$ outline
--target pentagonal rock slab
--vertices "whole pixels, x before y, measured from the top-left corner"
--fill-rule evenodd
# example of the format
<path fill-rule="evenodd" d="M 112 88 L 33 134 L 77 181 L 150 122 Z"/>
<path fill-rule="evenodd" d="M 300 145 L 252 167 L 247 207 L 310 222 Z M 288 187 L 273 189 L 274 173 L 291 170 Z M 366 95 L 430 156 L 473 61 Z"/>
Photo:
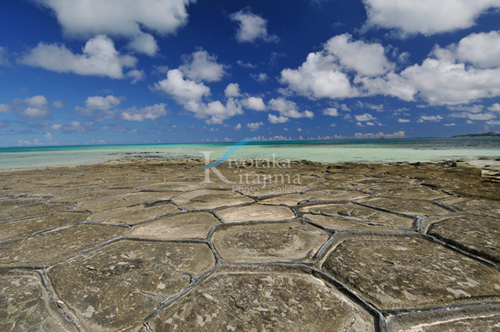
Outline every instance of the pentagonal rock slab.
<path fill-rule="evenodd" d="M 71 204 L 57 204 L 45 203 L 36 204 L 27 206 L 23 206 L 8 210 L 0 214 L 0 222 L 6 222 L 6 221 L 22 219 L 31 217 L 40 216 L 52 213 L 67 211 L 73 207 Z"/>
<path fill-rule="evenodd" d="M 248 205 L 248 206 L 228 208 L 217 210 L 217 214 L 225 223 L 231 223 L 249 221 L 275 221 L 295 218 L 295 215 L 290 208 L 282 206 L 269 206 L 258 204 Z"/>
<path fill-rule="evenodd" d="M 380 308 L 384 309 L 415 308 L 438 305 L 447 305 L 459 302 L 489 300 L 500 300 L 500 273 L 478 262 L 440 245 L 428 241 L 417 235 L 347 235 L 339 235 L 323 262 L 322 269 L 350 287 L 354 291 Z"/>
<path fill-rule="evenodd" d="M 413 219 L 396 215 L 391 213 L 384 212 L 356 204 L 352 203 L 333 203 L 331 204 L 307 206 L 299 208 L 299 212 L 307 212 L 317 214 L 335 215 L 363 220 L 375 224 L 379 225 L 400 227 L 409 229 L 413 227 Z"/>
<path fill-rule="evenodd" d="M 163 204 L 152 206 L 145 206 L 142 204 L 134 206 L 98 211 L 93 214 L 90 220 L 94 222 L 100 222 L 108 224 L 127 224 L 131 225 L 158 217 L 178 212 L 181 211 L 173 204 Z"/>
<path fill-rule="evenodd" d="M 231 206 L 245 203 L 254 202 L 254 200 L 230 190 L 198 190 L 196 191 L 188 192 L 174 198 L 173 201 L 177 204 L 189 210 L 193 210 L 212 209 L 225 206 Z"/>
<path fill-rule="evenodd" d="M 283 204 L 291 206 L 297 205 L 300 202 L 328 201 L 341 200 L 347 200 L 363 198 L 369 195 L 353 190 L 333 189 L 328 189 L 326 190 L 317 190 L 309 191 L 305 193 L 301 194 L 293 194 L 285 195 L 264 199 L 259 202 L 266 204 Z"/>
<path fill-rule="evenodd" d="M 61 213 L 53 214 L 45 216 L 33 218 L 25 219 L 0 225 L 0 242 L 3 241 L 20 237 L 25 237 L 41 231 L 70 225 L 86 221 L 90 214 L 86 212 L 63 212 Z"/>
<path fill-rule="evenodd" d="M 127 237 L 135 238 L 148 239 L 168 240 L 206 238 L 210 230 L 215 224 L 219 222 L 211 213 L 205 212 L 188 212 L 186 213 L 182 213 L 155 221 L 133 227 L 127 234 Z"/>
<path fill-rule="evenodd" d="M 441 215 L 449 213 L 449 211 L 431 202 L 420 200 L 411 200 L 395 198 L 369 198 L 361 201 L 360 203 L 379 208 L 382 208 L 394 212 L 406 214 L 411 215 Z"/>
<path fill-rule="evenodd" d="M 215 265 L 215 259 L 208 245 L 201 243 L 170 243 L 122 240 L 78 256 L 52 268 L 47 273 L 57 295 L 69 309 L 75 320 L 86 331 L 119 331 L 136 323 L 148 315 L 166 298 L 175 294 L 190 283 L 190 273 L 198 275 L 207 271 Z"/>
<path fill-rule="evenodd" d="M 83 210 L 98 211 L 117 208 L 122 207 L 130 206 L 142 203 L 151 203 L 170 200 L 173 197 L 179 193 L 171 192 L 140 192 L 131 194 L 118 196 L 96 200 L 89 201 L 79 204 L 76 210 Z"/>
<path fill-rule="evenodd" d="M 152 331 L 312 331 L 352 332 L 363 331 L 374 331 L 374 318 L 359 306 L 351 301 L 337 290 L 320 279 L 291 269 L 263 269 L 249 272 L 219 272 L 208 278 L 182 298 L 160 311 L 158 315 L 146 322 Z M 147 332 L 146 328 L 142 326 L 134 330 L 138 332 Z"/>
<path fill-rule="evenodd" d="M 124 234 L 127 228 L 123 227 L 88 224 L 81 224 L 66 228 L 37 234 L 31 237 L 18 240 L 0 243 L 0 267 L 33 267 L 47 265 L 54 263 L 102 243 L 110 240 Z"/>
<path fill-rule="evenodd" d="M 447 240 L 458 246 L 472 251 L 484 257 L 500 263 L 500 219 L 488 217 L 468 216 L 455 216 L 439 220 L 430 225 L 427 233 L 434 236 Z"/>
<path fill-rule="evenodd" d="M 423 186 L 408 186 L 404 187 L 396 186 L 387 183 L 380 186 L 379 184 L 368 188 L 364 188 L 363 190 L 378 196 L 384 196 L 395 197 L 399 198 L 412 199 L 431 200 L 439 198 L 449 197 L 449 195 L 439 191 Z"/>
<path fill-rule="evenodd" d="M 357 221 L 343 219 L 331 216 L 327 216 L 314 214 L 304 214 L 303 217 L 317 225 L 321 226 L 327 229 L 338 231 L 352 231 L 375 232 L 401 232 L 401 230 L 396 228 L 386 227 L 374 224 L 369 223 L 365 223 Z"/>
<path fill-rule="evenodd" d="M 319 248 L 325 243 L 329 236 L 326 232 L 310 225 L 303 225 L 299 222 L 279 223 L 274 222 L 272 223 L 265 223 L 241 225 L 222 228 L 215 232 L 212 240 L 222 260 L 229 262 L 271 262 L 284 261 L 289 262 L 310 260 Z"/>
<path fill-rule="evenodd" d="M 136 191 L 133 189 L 115 189 L 111 190 L 105 189 L 103 190 L 90 190 L 82 192 L 66 195 L 56 197 L 50 201 L 53 202 L 81 202 L 109 197 L 118 196 Z"/>
<path fill-rule="evenodd" d="M 12 198 L 4 199 L 0 201 L 0 210 L 5 212 L 8 210 L 16 208 L 39 203 L 44 203 L 48 199 L 38 198 L 27 198 L 19 197 L 17 198 Z"/>
<path fill-rule="evenodd" d="M 56 332 L 77 331 L 76 327 L 70 323 L 58 312 L 44 287 L 40 276 L 34 272 L 6 271 L 0 271 L 0 331 L 52 331 Z"/>
<path fill-rule="evenodd" d="M 500 205 L 498 201 L 489 200 L 483 199 L 455 199 L 443 203 L 459 210 L 470 213 L 482 215 L 488 215 L 493 216 L 500 217 Z"/>

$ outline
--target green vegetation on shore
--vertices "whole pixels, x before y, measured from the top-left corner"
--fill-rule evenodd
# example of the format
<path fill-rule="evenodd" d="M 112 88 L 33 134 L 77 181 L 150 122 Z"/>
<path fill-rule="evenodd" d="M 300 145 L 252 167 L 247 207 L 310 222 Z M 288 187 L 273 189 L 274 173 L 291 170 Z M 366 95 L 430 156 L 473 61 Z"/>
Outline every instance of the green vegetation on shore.
<path fill-rule="evenodd" d="M 500 133 L 488 132 L 490 133 L 476 134 L 458 135 L 452 136 L 452 138 L 470 137 L 500 137 Z"/>

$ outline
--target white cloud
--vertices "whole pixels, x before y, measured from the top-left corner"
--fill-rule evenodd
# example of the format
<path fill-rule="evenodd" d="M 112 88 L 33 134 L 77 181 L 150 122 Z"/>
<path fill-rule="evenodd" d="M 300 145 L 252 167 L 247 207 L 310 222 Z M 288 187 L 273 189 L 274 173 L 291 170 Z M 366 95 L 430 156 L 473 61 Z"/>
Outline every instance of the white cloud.
<path fill-rule="evenodd" d="M 202 102 L 193 100 L 184 105 L 184 107 L 186 110 L 194 113 L 195 117 L 202 119 L 207 119 L 205 122 L 208 124 L 221 124 L 225 120 L 229 118 L 234 116 L 243 114 L 243 111 L 240 105 L 237 104 L 233 98 L 229 98 L 225 106 L 220 101 L 216 101 L 206 104 Z"/>
<path fill-rule="evenodd" d="M 300 118 L 305 117 L 310 118 L 315 117 L 313 113 L 307 110 L 301 113 L 298 110 L 296 103 L 285 99 L 281 97 L 275 99 L 271 99 L 268 104 L 270 109 L 274 110 L 279 112 L 281 116 L 288 118 L 288 117 L 295 118 Z"/>
<path fill-rule="evenodd" d="M 109 110 L 117 106 L 121 103 L 120 99 L 112 95 L 111 95 L 104 97 L 98 96 L 88 97 L 86 101 L 85 100 L 85 105 L 87 109 L 96 110 Z"/>
<path fill-rule="evenodd" d="M 19 60 L 23 64 L 31 66 L 38 67 L 57 72 L 66 73 L 70 72 L 81 75 L 85 75 L 106 76 L 117 79 L 121 79 L 125 77 L 123 73 L 123 68 L 128 67 L 135 67 L 137 60 L 136 58 L 128 55 L 121 55 L 117 52 L 111 39 L 104 35 L 98 35 L 88 41 L 83 49 L 83 54 L 74 54 L 67 48 L 63 45 L 39 43 L 38 46 L 31 50 Z"/>
<path fill-rule="evenodd" d="M 5 104 L 0 104 L 0 113 L 10 113 L 11 111 L 11 107 L 9 105 Z"/>
<path fill-rule="evenodd" d="M 139 70 L 135 69 L 130 71 L 125 75 L 125 76 L 132 79 L 131 83 L 134 84 L 135 84 L 139 81 L 144 80 L 146 76 L 145 72 L 143 70 Z"/>
<path fill-rule="evenodd" d="M 399 118 L 398 121 L 400 123 L 410 123 L 411 121 L 407 119 L 405 119 Z"/>
<path fill-rule="evenodd" d="M 338 60 L 341 66 L 354 71 L 363 76 L 379 76 L 388 72 L 394 68 L 394 64 L 390 63 L 386 57 L 384 47 L 378 43 L 371 43 L 371 44 L 358 40 L 353 42 L 351 34 L 343 34 L 331 38 L 325 45 L 325 50 L 330 54 L 335 56 Z"/>
<path fill-rule="evenodd" d="M 446 123 L 448 124 L 444 124 L 444 126 L 448 127 L 455 126 L 457 125 L 454 123 Z"/>
<path fill-rule="evenodd" d="M 333 116 L 339 116 L 338 110 L 335 108 L 326 108 L 328 109 L 324 109 L 322 114 L 324 115 Z"/>
<path fill-rule="evenodd" d="M 19 116 L 26 120 L 30 120 L 32 121 L 45 119 L 50 115 L 48 102 L 46 98 L 42 95 L 38 95 L 30 98 L 22 99 L 15 99 L 12 103 L 18 111 Z"/>
<path fill-rule="evenodd" d="M 444 118 L 438 115 L 436 116 L 430 116 L 422 115 L 418 121 L 417 122 L 421 123 L 427 121 L 434 122 L 438 122 L 442 120 Z"/>
<path fill-rule="evenodd" d="M 10 63 L 7 57 L 7 49 L 5 47 L 1 47 L 0 45 L 0 66 L 10 66 Z"/>
<path fill-rule="evenodd" d="M 50 140 L 48 141 L 52 140 L 52 134 L 50 132 L 46 132 L 45 136 L 47 140 Z"/>
<path fill-rule="evenodd" d="M 143 122 L 145 120 L 155 120 L 160 117 L 167 115 L 166 104 L 156 104 L 152 106 L 147 106 L 143 108 L 139 108 L 134 107 L 121 111 L 121 116 L 122 120 Z"/>
<path fill-rule="evenodd" d="M 255 69 L 259 66 L 254 64 L 253 64 L 249 62 L 247 63 L 244 62 L 240 60 L 238 60 L 237 63 L 240 67 L 245 68 Z"/>
<path fill-rule="evenodd" d="M 288 121 L 288 118 L 280 115 L 279 117 L 272 114 L 269 114 L 268 117 L 268 121 L 273 124 L 275 124 L 284 123 Z"/>
<path fill-rule="evenodd" d="M 225 92 L 225 96 L 229 98 L 230 97 L 237 97 L 241 96 L 239 85 L 238 83 L 230 83 L 226 88 L 224 92 Z"/>
<path fill-rule="evenodd" d="M 257 111 L 262 111 L 266 110 L 266 107 L 262 98 L 258 97 L 250 97 L 242 101 L 243 106 L 249 109 Z"/>
<path fill-rule="evenodd" d="M 392 134 L 385 134 L 382 132 L 376 133 L 378 134 L 370 133 L 363 134 L 361 133 L 356 133 L 354 137 L 354 138 L 359 139 L 372 139 L 384 137 L 387 138 L 405 138 L 405 131 L 398 131 L 400 132 L 395 132 Z"/>
<path fill-rule="evenodd" d="M 186 24 L 188 15 L 185 7 L 195 0 L 130 0 L 126 1 L 120 0 L 74 0 L 69 3 L 64 0 L 36 0 L 37 2 L 50 8 L 54 11 L 59 22 L 62 26 L 65 34 L 70 37 L 87 38 L 97 34 L 106 34 L 118 37 L 124 37 L 131 40 L 129 47 L 139 52 L 154 55 L 157 49 L 156 42 L 152 36 L 141 29 L 144 29 L 164 35 L 173 33 L 179 28 Z"/>
<path fill-rule="evenodd" d="M 364 122 L 376 120 L 376 118 L 371 115 L 372 114 L 366 113 L 362 115 L 355 115 L 355 117 L 356 121 L 360 122 Z"/>
<path fill-rule="evenodd" d="M 498 103 L 496 103 L 494 104 L 488 108 L 488 110 L 493 111 L 500 112 L 500 104 Z"/>
<path fill-rule="evenodd" d="M 234 129 L 238 131 L 241 130 L 242 126 L 240 122 L 237 126 L 236 125 Z"/>
<path fill-rule="evenodd" d="M 500 125 L 500 121 L 495 121 L 491 120 L 493 121 L 487 121 L 486 123 L 489 125 Z"/>
<path fill-rule="evenodd" d="M 200 101 L 203 96 L 210 96 L 210 88 L 201 83 L 197 83 L 188 79 L 184 79 L 183 74 L 179 69 L 168 70 L 167 79 L 155 83 L 154 88 L 155 90 L 162 91 L 168 94 L 180 103 L 185 104 L 191 101 L 196 102 Z"/>
<path fill-rule="evenodd" d="M 269 80 L 269 76 L 265 73 L 260 73 L 258 74 L 250 74 L 251 77 L 256 81 L 260 83 L 263 83 Z"/>
<path fill-rule="evenodd" d="M 217 56 L 208 54 L 206 51 L 201 49 L 201 50 L 194 52 L 190 55 L 184 55 L 182 58 L 183 64 L 178 69 L 182 71 L 188 78 L 194 81 L 199 82 L 204 81 L 209 82 L 220 81 L 226 73 L 223 65 L 217 63 Z"/>
<path fill-rule="evenodd" d="M 63 108 L 65 107 L 64 103 L 60 102 L 62 101 L 57 101 L 57 100 L 53 102 L 53 107 L 57 109 Z"/>
<path fill-rule="evenodd" d="M 275 35 L 269 35 L 267 31 L 267 21 L 261 17 L 246 10 L 241 10 L 237 12 L 230 15 L 230 18 L 234 21 L 239 22 L 239 27 L 237 31 L 236 36 L 237 41 L 241 43 L 246 42 L 254 43 L 258 40 L 262 40 L 266 42 L 279 42 L 279 38 Z"/>
<path fill-rule="evenodd" d="M 247 125 L 246 125 L 251 131 L 255 131 L 259 129 L 260 127 L 264 125 L 264 123 L 260 122 L 256 122 L 254 123 L 247 123 Z"/>
<path fill-rule="evenodd" d="M 472 63 L 475 67 L 482 68 L 500 67 L 500 34 L 496 31 L 492 31 L 489 33 L 484 33 L 472 34 L 462 39 L 459 43 L 457 49 L 457 56 L 460 61 Z"/>
<path fill-rule="evenodd" d="M 379 27 L 398 30 L 402 36 L 420 33 L 426 35 L 454 31 L 458 29 L 464 29 L 473 26 L 475 21 L 479 16 L 490 8 L 500 7 L 500 2 L 497 0 L 441 0 L 437 1 L 433 0 L 363 0 L 367 13 L 368 18 L 367 27 Z"/>

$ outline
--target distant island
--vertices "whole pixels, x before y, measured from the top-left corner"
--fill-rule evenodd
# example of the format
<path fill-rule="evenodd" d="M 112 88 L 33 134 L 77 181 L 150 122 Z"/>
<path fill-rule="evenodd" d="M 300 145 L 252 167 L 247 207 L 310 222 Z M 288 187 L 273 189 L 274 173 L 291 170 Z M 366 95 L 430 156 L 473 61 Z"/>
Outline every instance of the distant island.
<path fill-rule="evenodd" d="M 500 135 L 499 133 L 489 132 L 490 133 L 476 134 L 458 135 L 452 136 L 452 138 L 470 137 L 500 137 Z"/>

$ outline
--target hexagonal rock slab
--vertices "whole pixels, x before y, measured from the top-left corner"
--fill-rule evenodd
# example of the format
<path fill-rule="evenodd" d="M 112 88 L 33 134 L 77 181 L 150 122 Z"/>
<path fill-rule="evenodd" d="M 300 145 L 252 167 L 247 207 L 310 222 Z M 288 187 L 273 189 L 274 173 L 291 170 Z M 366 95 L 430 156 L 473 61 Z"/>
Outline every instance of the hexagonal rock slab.
<path fill-rule="evenodd" d="M 39 203 L 43 203 L 47 200 L 46 199 L 38 198 L 29 198 L 17 197 L 19 198 L 14 198 L 4 199 L 0 201 L 0 210 L 5 211 L 16 208 L 24 206 L 31 205 Z"/>
<path fill-rule="evenodd" d="M 114 189 L 110 190 L 106 189 L 104 190 L 91 190 L 72 194 L 55 197 L 51 202 L 81 202 L 109 197 L 117 196 L 133 192 L 135 191 L 132 189 Z"/>
<path fill-rule="evenodd" d="M 417 235 L 357 235 L 345 234 L 337 237 L 330 251 L 320 263 L 322 269 L 345 284 L 361 296 L 383 309 L 415 308 L 439 305 L 447 305 L 460 302 L 500 299 L 500 273 L 478 262 L 442 246 L 428 241 Z"/>
<path fill-rule="evenodd" d="M 285 195 L 264 199 L 259 202 L 266 204 L 283 204 L 291 206 L 297 205 L 299 202 L 308 201 L 325 201 L 342 200 L 346 200 L 362 198 L 366 197 L 369 195 L 353 190 L 331 189 L 325 190 L 319 190 L 309 191 L 305 193 L 301 194 L 293 194 Z"/>
<path fill-rule="evenodd" d="M 151 331 L 310 331 L 354 332 L 361 331 L 369 332 L 374 331 L 374 318 L 358 305 L 354 303 L 330 285 L 320 279 L 293 269 L 263 268 L 258 270 L 228 271 L 221 270 L 204 281 L 183 297 L 167 307 L 163 308 L 158 315 L 147 322 Z M 144 332 L 148 331 L 143 325 L 133 331 Z"/>
<path fill-rule="evenodd" d="M 88 224 L 81 224 L 66 228 L 37 234 L 31 237 L 18 240 L 0 243 L 0 267 L 33 267 L 51 264 L 112 239 L 124 234 L 127 228 L 123 227 Z"/>
<path fill-rule="evenodd" d="M 441 215 L 450 213 L 449 211 L 433 203 L 428 201 L 418 200 L 411 200 L 395 198 L 369 198 L 360 201 L 360 203 L 368 205 L 373 207 L 382 208 L 389 211 L 394 212 L 401 213 L 409 215 Z"/>
<path fill-rule="evenodd" d="M 488 215 L 493 216 L 500 217 L 500 205 L 498 201 L 482 199 L 467 200 L 463 199 L 453 199 L 443 203 L 459 210 L 470 213 L 481 215 Z"/>
<path fill-rule="evenodd" d="M 392 214 L 380 211 L 356 204 L 352 203 L 331 203 L 333 204 L 317 205 L 300 207 L 299 212 L 309 212 L 315 214 L 337 215 L 367 221 L 374 224 L 388 226 L 392 226 L 410 229 L 413 228 L 413 219 Z M 316 218 L 316 220 L 322 219 L 325 220 L 324 218 Z M 335 219 L 334 222 L 338 222 Z"/>
<path fill-rule="evenodd" d="M 190 274 L 198 275 L 207 271 L 215 265 L 215 259 L 208 245 L 203 243 L 171 243 L 122 240 L 75 257 L 50 269 L 48 275 L 56 294 L 69 310 L 74 319 L 86 331 L 119 331 L 132 325 L 143 319 L 157 307 L 161 301 L 175 294 L 190 283 Z"/>
<path fill-rule="evenodd" d="M 238 193 L 236 193 L 231 190 L 198 190 L 196 191 L 188 192 L 174 198 L 173 201 L 177 204 L 189 210 L 193 210 L 212 209 L 225 206 L 231 206 L 245 203 L 254 202 L 254 200 Z"/>
<path fill-rule="evenodd" d="M 295 218 L 295 214 L 290 208 L 282 206 L 269 206 L 257 204 L 246 206 L 229 208 L 217 210 L 217 214 L 225 223 L 232 223 L 248 221 L 275 221 L 291 219 Z"/>
<path fill-rule="evenodd" d="M 6 221 L 22 219 L 31 217 L 40 216 L 52 213 L 62 212 L 70 209 L 74 206 L 70 204 L 57 204 L 45 203 L 36 204 L 27 206 L 23 206 L 8 210 L 0 214 L 0 222 L 6 222 Z"/>
<path fill-rule="evenodd" d="M 402 232 L 402 230 L 395 228 L 386 227 L 363 222 L 343 219 L 331 216 L 327 216 L 314 214 L 304 214 L 303 217 L 319 226 L 323 227 L 330 230 L 339 231 L 351 231 L 374 232 Z"/>
<path fill-rule="evenodd" d="M 179 193 L 173 192 L 141 192 L 107 198 L 89 201 L 79 204 L 76 210 L 83 210 L 98 211 L 117 208 L 122 207 L 130 206 L 142 203 L 152 203 L 160 201 L 165 201 L 169 200 L 173 197 Z"/>
<path fill-rule="evenodd" d="M 34 272 L 8 271 L 0 271 L 0 331 L 52 331 L 56 332 L 71 331 L 77 331 L 76 327 L 70 323 L 58 312 L 44 287 L 40 276 Z"/>
<path fill-rule="evenodd" d="M 365 188 L 362 190 L 371 193 L 378 196 L 384 196 L 395 197 L 399 198 L 412 199 L 431 200 L 439 198 L 449 197 L 449 195 L 439 191 L 423 186 L 407 186 L 403 187 L 399 186 L 395 186 L 387 183 L 383 185 L 377 185 L 367 188 Z"/>
<path fill-rule="evenodd" d="M 274 222 L 272 223 L 266 223 L 250 224 L 231 226 L 225 226 L 215 232 L 212 240 L 222 260 L 229 262 L 241 263 L 248 262 L 294 262 L 305 261 L 311 259 L 319 248 L 326 242 L 329 237 L 327 233 L 317 228 L 310 225 L 303 225 L 298 222 L 280 223 Z"/>
<path fill-rule="evenodd" d="M 163 204 L 146 207 L 142 204 L 134 206 L 98 211 L 93 214 L 90 220 L 94 222 L 100 222 L 108 224 L 124 224 L 133 225 L 143 221 L 149 220 L 158 217 L 178 212 L 181 211 L 173 204 Z"/>
<path fill-rule="evenodd" d="M 488 217 L 484 217 L 465 215 L 445 218 L 432 223 L 428 228 L 427 233 L 452 243 L 457 246 L 470 250 L 477 254 L 493 261 L 500 262 L 500 219 Z"/>
<path fill-rule="evenodd" d="M 183 239 L 193 239 L 206 238 L 210 230 L 215 224 L 219 222 L 211 213 L 205 212 L 189 212 L 185 213 L 182 213 L 155 221 L 133 227 L 127 234 L 127 237 L 146 239 L 170 240 Z"/>
<path fill-rule="evenodd" d="M 6 223 L 0 225 L 0 242 L 3 241 L 20 237 L 25 237 L 41 231 L 79 223 L 86 221 L 90 214 L 86 212 L 63 212 L 55 214 L 40 217 L 25 219 L 18 221 Z"/>

